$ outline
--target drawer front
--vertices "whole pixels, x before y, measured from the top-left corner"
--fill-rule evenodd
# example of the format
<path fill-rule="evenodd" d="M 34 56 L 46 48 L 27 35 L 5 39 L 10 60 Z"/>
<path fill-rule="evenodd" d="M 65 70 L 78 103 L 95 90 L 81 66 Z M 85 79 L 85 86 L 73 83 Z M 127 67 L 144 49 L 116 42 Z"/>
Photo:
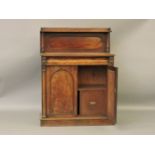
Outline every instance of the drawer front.
<path fill-rule="evenodd" d="M 80 115 L 90 116 L 93 115 L 97 116 L 98 115 L 106 115 L 106 111 L 107 105 L 106 107 L 107 100 L 106 89 L 104 90 L 84 90 L 80 91 L 80 103 L 79 107 L 80 105 L 79 111 L 80 109 Z"/>
<path fill-rule="evenodd" d="M 108 59 L 104 58 L 94 58 L 96 59 L 84 58 L 73 59 L 67 58 L 69 59 L 63 58 L 60 59 L 56 58 L 51 59 L 51 58 L 47 60 L 47 65 L 57 65 L 64 66 L 68 65 L 66 66 L 81 65 L 108 65 Z"/>

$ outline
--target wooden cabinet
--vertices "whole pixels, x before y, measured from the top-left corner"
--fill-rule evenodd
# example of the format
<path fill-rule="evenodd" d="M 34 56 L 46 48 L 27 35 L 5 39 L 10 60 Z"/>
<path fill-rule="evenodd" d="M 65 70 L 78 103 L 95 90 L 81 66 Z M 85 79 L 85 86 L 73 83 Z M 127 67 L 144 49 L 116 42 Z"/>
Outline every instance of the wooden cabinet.
<path fill-rule="evenodd" d="M 42 68 L 42 112 L 41 125 L 44 126 L 75 125 L 111 125 L 116 123 L 116 113 L 117 91 L 117 68 L 114 67 L 114 55 L 110 53 L 110 28 L 98 28 L 94 29 L 86 28 L 41 28 L 41 46 Z"/>

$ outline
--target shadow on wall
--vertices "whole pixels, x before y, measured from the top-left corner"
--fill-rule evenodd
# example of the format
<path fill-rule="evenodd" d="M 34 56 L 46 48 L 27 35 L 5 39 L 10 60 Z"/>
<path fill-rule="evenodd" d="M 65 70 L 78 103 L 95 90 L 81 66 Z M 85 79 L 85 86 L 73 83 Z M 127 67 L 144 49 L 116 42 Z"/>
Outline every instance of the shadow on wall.
<path fill-rule="evenodd" d="M 8 94 L 14 91 L 23 89 L 28 86 L 30 86 L 30 90 L 32 87 L 29 85 L 33 85 L 35 83 L 40 81 L 40 76 L 41 69 L 39 52 L 37 50 L 36 54 L 28 58 L 25 58 L 24 61 L 20 60 L 15 64 L 14 63 L 11 67 L 10 65 L 9 71 L 6 74 L 4 79 L 0 79 L 0 82 L 2 85 L 3 86 L 0 93 L 0 96 L 3 96 Z"/>
<path fill-rule="evenodd" d="M 151 89 L 149 89 L 150 83 L 147 79 L 152 79 L 148 77 L 152 75 L 148 71 L 148 74 L 144 74 L 143 70 L 151 71 L 150 68 L 152 67 L 150 62 L 146 60 L 150 59 L 148 58 L 153 56 L 150 51 L 150 57 L 147 53 L 150 48 L 154 46 L 151 42 L 152 38 L 148 39 L 146 37 L 146 33 L 149 36 L 152 32 L 151 33 L 152 30 L 147 31 L 149 20 L 122 20 L 123 24 L 118 25 L 113 33 L 113 38 L 112 36 L 113 44 L 112 49 L 116 55 L 116 61 L 117 65 L 119 68 L 119 74 L 118 79 L 119 77 L 118 95 L 119 101 L 123 103 L 128 102 L 135 104 L 133 103 L 151 102 L 154 98 L 152 94 Z"/>
<path fill-rule="evenodd" d="M 142 19 L 141 21 L 141 19 L 137 20 L 132 19 L 130 20 L 124 19 L 122 20 L 113 20 L 111 23 L 111 25 L 115 25 L 110 27 L 112 27 L 112 31 L 111 35 L 112 35 L 111 39 L 112 43 L 112 49 L 116 49 L 115 48 L 117 49 L 117 45 L 120 43 L 123 38 L 133 33 L 133 31 L 135 31 L 145 24 L 146 23 L 148 22 L 147 18 L 146 20 Z"/>

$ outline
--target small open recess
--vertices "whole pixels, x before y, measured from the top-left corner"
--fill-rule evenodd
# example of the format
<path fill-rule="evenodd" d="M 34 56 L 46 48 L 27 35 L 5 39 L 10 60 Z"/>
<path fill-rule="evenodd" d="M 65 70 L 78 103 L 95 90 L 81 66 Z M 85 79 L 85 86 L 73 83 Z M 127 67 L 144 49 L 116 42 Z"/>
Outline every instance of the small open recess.
<path fill-rule="evenodd" d="M 90 89 L 88 90 L 93 89 L 106 89 L 107 83 L 107 67 L 105 66 L 79 66 L 78 69 L 78 88 L 79 90 Z"/>

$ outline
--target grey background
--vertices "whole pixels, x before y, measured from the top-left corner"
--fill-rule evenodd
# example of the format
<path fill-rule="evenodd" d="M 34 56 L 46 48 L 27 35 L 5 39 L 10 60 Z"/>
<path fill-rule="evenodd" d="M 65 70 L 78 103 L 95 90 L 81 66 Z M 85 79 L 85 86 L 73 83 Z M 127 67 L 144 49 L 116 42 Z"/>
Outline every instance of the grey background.
<path fill-rule="evenodd" d="M 0 134 L 155 134 L 155 73 L 154 69 L 155 63 L 155 20 L 0 20 L 0 63 L 1 61 L 0 70 Z M 118 82 L 118 123 L 114 126 L 70 127 L 40 127 L 39 123 L 41 108 L 41 83 L 40 40 L 40 27 L 111 27 L 112 31 L 111 36 L 111 53 L 115 54 L 115 66 L 119 67 Z"/>

